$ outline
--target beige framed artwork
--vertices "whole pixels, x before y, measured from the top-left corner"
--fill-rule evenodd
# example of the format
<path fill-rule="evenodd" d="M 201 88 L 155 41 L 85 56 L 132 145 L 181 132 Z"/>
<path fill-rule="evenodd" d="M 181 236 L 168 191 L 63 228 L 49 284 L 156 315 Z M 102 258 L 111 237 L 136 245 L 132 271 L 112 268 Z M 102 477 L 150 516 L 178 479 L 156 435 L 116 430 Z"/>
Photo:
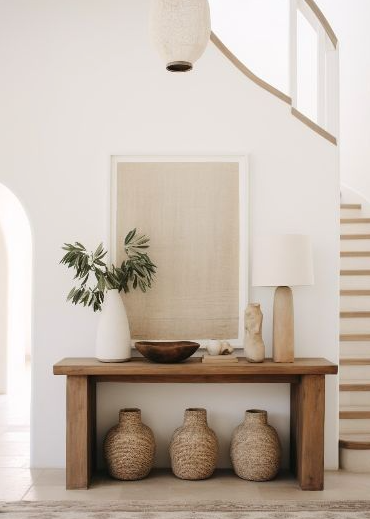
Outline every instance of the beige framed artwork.
<path fill-rule="evenodd" d="M 240 344 L 243 334 L 243 313 L 247 302 L 248 286 L 248 190 L 246 157 L 236 156 L 208 157 L 145 157 L 113 156 L 112 161 L 111 194 L 111 241 L 112 261 L 120 265 L 124 255 L 123 239 L 130 229 L 136 228 L 150 237 L 150 255 L 157 268 L 157 276 L 153 288 L 144 294 L 138 291 L 122 295 L 128 315 L 132 339 L 161 340 L 196 340 L 202 342 L 212 338 L 229 340 L 234 345 Z"/>

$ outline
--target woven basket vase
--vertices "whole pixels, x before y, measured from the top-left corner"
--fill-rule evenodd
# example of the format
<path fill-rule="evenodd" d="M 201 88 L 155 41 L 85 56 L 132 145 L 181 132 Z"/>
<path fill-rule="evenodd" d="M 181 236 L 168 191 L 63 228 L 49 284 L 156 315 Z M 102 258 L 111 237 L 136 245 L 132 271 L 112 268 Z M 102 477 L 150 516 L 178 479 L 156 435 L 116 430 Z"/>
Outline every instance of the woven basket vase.
<path fill-rule="evenodd" d="M 231 444 L 231 459 L 235 473 L 241 478 L 252 481 L 267 481 L 273 479 L 277 474 L 280 467 L 281 455 L 281 448 L 278 436 L 274 428 L 267 424 L 267 412 L 260 410 L 247 410 L 245 416 L 245 420 L 233 432 Z"/>
<path fill-rule="evenodd" d="M 184 421 L 183 426 L 175 430 L 170 446 L 170 452 L 172 471 L 179 478 L 187 480 L 199 480 L 209 478 L 213 473 L 215 469 L 218 455 L 218 443 L 217 438 L 213 430 L 208 427 L 207 420 L 207 413 L 205 409 L 191 408 L 185 411 Z"/>
<path fill-rule="evenodd" d="M 137 480 L 145 478 L 149 473 L 153 466 L 155 453 L 155 441 L 153 433 L 150 428 L 143 424 L 141 420 L 141 410 L 135 409 L 122 409 L 119 413 L 119 423 L 109 430 L 104 441 L 104 455 L 107 463 L 109 474 L 114 478 L 122 480 Z"/>

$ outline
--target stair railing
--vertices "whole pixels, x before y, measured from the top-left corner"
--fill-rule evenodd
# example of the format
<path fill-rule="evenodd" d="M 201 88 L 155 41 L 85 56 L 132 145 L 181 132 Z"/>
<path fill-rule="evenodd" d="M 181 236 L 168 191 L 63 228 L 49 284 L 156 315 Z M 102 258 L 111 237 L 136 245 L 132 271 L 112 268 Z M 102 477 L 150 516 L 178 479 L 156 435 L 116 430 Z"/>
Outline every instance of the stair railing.
<path fill-rule="evenodd" d="M 339 58 L 338 41 L 331 27 L 323 14 L 313 0 L 290 0 L 290 92 L 293 110 L 300 112 L 299 95 L 298 89 L 299 85 L 297 58 L 298 41 L 299 35 L 297 20 L 299 12 L 315 31 L 317 40 L 316 79 L 316 89 L 317 117 L 313 122 L 333 136 L 338 137 L 339 131 Z"/>

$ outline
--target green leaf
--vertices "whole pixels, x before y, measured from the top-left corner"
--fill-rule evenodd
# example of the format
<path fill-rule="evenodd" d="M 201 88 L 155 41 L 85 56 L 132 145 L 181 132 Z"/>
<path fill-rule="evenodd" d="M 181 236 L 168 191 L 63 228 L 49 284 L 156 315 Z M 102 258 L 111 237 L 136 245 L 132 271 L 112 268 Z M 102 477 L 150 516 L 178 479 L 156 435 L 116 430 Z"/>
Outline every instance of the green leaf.
<path fill-rule="evenodd" d="M 76 290 L 76 287 L 73 287 L 71 291 L 69 293 L 67 297 L 67 301 L 69 301 L 73 296 Z"/>
<path fill-rule="evenodd" d="M 140 245 L 148 243 L 150 240 L 151 239 L 145 236 L 142 236 L 141 239 L 139 239 L 137 243 Z"/>
<path fill-rule="evenodd" d="M 100 276 L 98 280 L 98 288 L 100 291 L 104 291 L 105 289 L 105 280 L 104 276 Z"/>
<path fill-rule="evenodd" d="M 87 304 L 90 296 L 89 291 L 85 290 L 81 298 L 80 303 L 81 303 L 86 307 Z"/>
<path fill-rule="evenodd" d="M 96 259 L 102 260 L 101 259 L 106 256 L 108 251 L 103 251 L 102 253 L 98 255 Z"/>
<path fill-rule="evenodd" d="M 75 269 L 74 278 L 79 280 L 80 286 L 73 286 L 66 299 L 74 304 L 92 307 L 95 312 L 100 310 L 104 300 L 104 294 L 107 289 L 117 289 L 126 293 L 130 292 L 130 288 L 135 289 L 139 287 L 145 293 L 151 286 L 152 279 L 156 273 L 157 267 L 150 259 L 145 249 L 149 248 L 149 237 L 143 234 L 137 234 L 137 228 L 130 230 L 124 241 L 126 257 L 118 268 L 112 264 L 109 268 L 104 261 L 108 251 L 104 250 L 103 242 L 99 244 L 94 253 L 88 253 L 81 242 L 69 243 L 64 243 L 62 250 L 66 251 L 60 262 L 68 268 Z M 86 287 L 91 272 L 94 272 L 97 284 L 93 289 Z"/>
<path fill-rule="evenodd" d="M 129 232 L 126 236 L 125 241 L 124 240 L 125 245 L 129 244 L 133 237 L 135 236 L 136 232 L 136 228 L 135 228 Z"/>
<path fill-rule="evenodd" d="M 139 276 L 144 277 L 145 277 L 145 273 L 144 272 L 138 264 L 134 265 L 133 264 L 133 268 Z"/>
<path fill-rule="evenodd" d="M 100 243 L 95 252 L 93 255 L 94 258 L 98 257 L 101 254 L 103 250 L 103 243 Z"/>

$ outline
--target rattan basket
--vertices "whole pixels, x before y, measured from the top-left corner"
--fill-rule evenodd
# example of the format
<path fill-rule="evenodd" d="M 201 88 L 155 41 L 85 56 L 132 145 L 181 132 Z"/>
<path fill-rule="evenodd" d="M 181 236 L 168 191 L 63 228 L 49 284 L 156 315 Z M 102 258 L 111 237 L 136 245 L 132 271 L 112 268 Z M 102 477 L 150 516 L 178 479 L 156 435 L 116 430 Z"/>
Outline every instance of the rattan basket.
<path fill-rule="evenodd" d="M 171 464 L 173 473 L 179 478 L 189 480 L 199 480 L 209 478 L 213 473 L 215 469 L 218 455 L 218 443 L 217 438 L 213 430 L 208 427 L 207 420 L 207 413 L 205 409 L 193 408 L 185 410 L 184 424 L 174 432 L 170 447 Z"/>
<path fill-rule="evenodd" d="M 122 409 L 119 413 L 119 423 L 111 429 L 107 433 L 104 443 L 104 455 L 107 463 L 109 474 L 116 479 L 125 480 L 137 480 L 145 478 L 149 473 L 154 463 L 155 449 L 155 441 L 153 433 L 150 428 L 143 424 L 141 420 L 141 413 L 140 409 Z"/>
<path fill-rule="evenodd" d="M 267 412 L 262 410 L 247 410 L 245 416 L 245 421 L 234 430 L 231 443 L 231 459 L 235 473 L 240 477 L 247 480 L 256 481 L 265 481 L 273 479 L 277 474 L 280 466 L 281 454 L 280 442 L 277 433 L 274 428 L 267 424 Z"/>

